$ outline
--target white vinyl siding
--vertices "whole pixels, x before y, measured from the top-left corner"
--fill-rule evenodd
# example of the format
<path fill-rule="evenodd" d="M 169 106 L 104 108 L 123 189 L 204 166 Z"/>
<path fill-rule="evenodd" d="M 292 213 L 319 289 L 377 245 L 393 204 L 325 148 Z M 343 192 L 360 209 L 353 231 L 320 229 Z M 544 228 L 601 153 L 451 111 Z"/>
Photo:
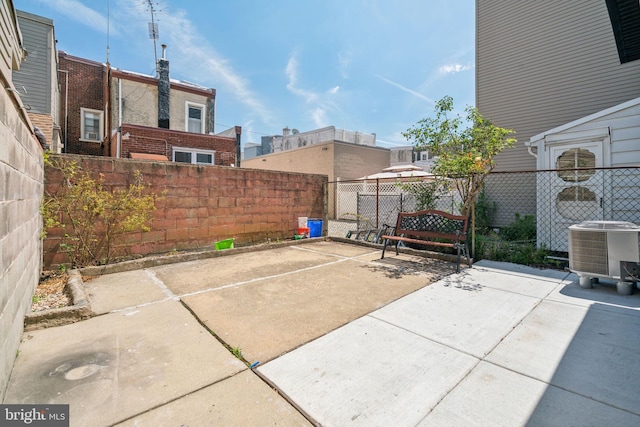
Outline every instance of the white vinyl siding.
<path fill-rule="evenodd" d="M 31 107 L 28 112 L 53 115 L 52 94 L 52 87 L 55 82 L 52 67 L 55 63 L 55 57 L 52 53 L 53 49 L 53 21 L 21 11 L 16 11 L 27 54 L 25 61 L 21 65 L 20 70 L 14 74 L 13 81 L 16 88 L 20 91 L 23 102 Z"/>
<path fill-rule="evenodd" d="M 497 170 L 535 170 L 536 159 L 528 153 L 524 143 L 532 136 L 555 127 L 640 96 L 640 61 L 620 64 L 617 50 L 605 2 L 601 0 L 582 0 L 578 3 L 553 0 L 520 1 L 476 0 L 476 105 L 482 114 L 500 126 L 515 129 L 518 142 L 515 148 L 507 150 L 496 158 Z"/>

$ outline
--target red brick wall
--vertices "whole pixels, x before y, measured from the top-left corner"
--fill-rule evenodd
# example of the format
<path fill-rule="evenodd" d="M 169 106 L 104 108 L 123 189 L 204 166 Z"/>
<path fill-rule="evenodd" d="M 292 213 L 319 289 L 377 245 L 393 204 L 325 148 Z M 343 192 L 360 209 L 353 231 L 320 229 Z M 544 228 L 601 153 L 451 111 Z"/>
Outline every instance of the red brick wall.
<path fill-rule="evenodd" d="M 81 108 L 86 108 L 104 111 L 104 68 L 102 64 L 95 62 L 68 56 L 61 52 L 59 56 L 59 69 L 68 72 L 68 96 L 65 100 L 66 88 L 66 76 L 62 73 L 60 74 L 61 90 L 61 121 L 64 122 L 65 112 L 66 107 L 68 120 L 66 128 L 67 136 L 67 145 L 64 152 L 69 153 L 93 155 L 103 155 L 103 150 L 99 142 L 84 142 L 79 140 L 81 136 Z M 64 133 L 65 127 L 63 122 L 62 128 Z M 105 121 L 107 116 L 105 111 Z"/>
<path fill-rule="evenodd" d="M 122 186 L 131 181 L 135 171 L 140 171 L 153 192 L 160 193 L 166 190 L 166 197 L 158 202 L 150 232 L 131 233 L 118 240 L 130 243 L 129 256 L 137 256 L 164 253 L 174 250 L 211 248 L 216 241 L 234 237 L 237 245 L 263 243 L 268 239 L 274 240 L 292 238 L 297 228 L 299 216 L 326 218 L 325 191 L 327 176 L 215 166 L 202 166 L 165 162 L 140 161 L 102 157 L 64 155 L 60 157 L 75 160 L 85 170 L 104 174 L 107 183 Z M 62 230 L 50 230 L 44 242 L 44 268 L 66 263 L 66 257 L 60 250 Z M 45 184 L 47 192 L 54 192 L 61 179 L 57 170 L 45 168 Z M 120 244 L 121 253 L 125 252 Z"/>
<path fill-rule="evenodd" d="M 191 133 L 179 131 L 133 125 L 122 125 L 122 135 L 129 134 L 128 139 L 122 140 L 121 153 L 121 158 L 129 158 L 129 153 L 144 153 L 165 155 L 168 159 L 172 160 L 173 147 L 201 149 L 216 151 L 214 164 L 228 166 L 235 164 L 236 156 L 236 140 L 232 138 L 213 135 Z"/>

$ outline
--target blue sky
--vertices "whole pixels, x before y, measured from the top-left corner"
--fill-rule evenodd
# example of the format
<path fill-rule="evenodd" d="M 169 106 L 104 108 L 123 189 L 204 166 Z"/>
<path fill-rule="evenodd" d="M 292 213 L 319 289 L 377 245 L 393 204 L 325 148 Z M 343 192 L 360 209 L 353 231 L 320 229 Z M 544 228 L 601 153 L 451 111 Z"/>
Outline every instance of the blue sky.
<path fill-rule="evenodd" d="M 387 148 L 409 144 L 401 134 L 422 118 L 432 115 L 435 101 L 446 95 L 453 96 L 458 112 L 474 102 L 474 78 L 475 0 L 320 0 L 233 0 L 157 0 L 152 2 L 159 31 L 156 52 L 160 56 L 160 43 L 168 44 L 167 54 L 173 79 L 185 80 L 217 89 L 217 132 L 239 124 L 243 129 L 242 142 L 260 142 L 260 136 L 280 134 L 285 126 L 303 132 L 331 125 L 349 130 L 377 134 L 377 145 Z M 148 30 L 151 14 L 146 0 L 14 0 L 15 8 L 53 19 L 59 49 L 75 56 L 105 62 L 108 40 L 110 65 L 126 70 L 154 75 L 154 45 Z"/>

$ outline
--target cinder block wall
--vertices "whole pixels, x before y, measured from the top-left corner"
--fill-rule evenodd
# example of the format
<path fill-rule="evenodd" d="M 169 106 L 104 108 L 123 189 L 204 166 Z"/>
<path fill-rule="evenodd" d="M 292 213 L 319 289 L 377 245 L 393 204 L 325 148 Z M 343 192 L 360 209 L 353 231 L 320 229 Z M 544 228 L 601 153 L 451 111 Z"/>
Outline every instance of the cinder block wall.
<path fill-rule="evenodd" d="M 71 155 L 59 156 L 77 161 L 84 170 L 103 174 L 108 185 L 125 186 L 131 181 L 135 171 L 140 171 L 154 193 L 159 194 L 166 191 L 165 197 L 157 203 L 150 232 L 131 233 L 121 238 L 120 243 L 127 242 L 130 257 L 170 252 L 176 250 L 211 248 L 216 241 L 234 237 L 238 246 L 292 238 L 296 230 L 299 217 L 326 218 L 326 176 L 217 166 L 202 166 L 168 162 L 157 162 Z M 68 262 L 60 248 L 63 230 L 52 230 L 44 241 L 44 263 L 46 268 Z M 45 173 L 46 190 L 53 193 L 60 182 L 60 173 L 47 167 Z"/>
<path fill-rule="evenodd" d="M 0 90 L 0 349 L 0 401 L 2 400 L 23 331 L 23 316 L 30 310 L 32 295 L 38 284 L 42 265 L 41 222 L 39 209 L 43 188 L 43 164 L 41 147 L 31 132 L 26 117 L 3 87 Z"/>

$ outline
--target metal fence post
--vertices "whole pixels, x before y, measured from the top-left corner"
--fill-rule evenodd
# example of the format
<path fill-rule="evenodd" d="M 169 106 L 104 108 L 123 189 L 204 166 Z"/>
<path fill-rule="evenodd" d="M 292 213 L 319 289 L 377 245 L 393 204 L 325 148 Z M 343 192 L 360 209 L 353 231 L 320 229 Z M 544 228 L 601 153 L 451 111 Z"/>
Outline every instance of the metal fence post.
<path fill-rule="evenodd" d="M 471 251 L 471 255 L 472 259 L 475 259 L 475 206 L 475 196 L 471 204 L 471 233 L 472 237 L 471 242 L 472 246 Z"/>
<path fill-rule="evenodd" d="M 376 178 L 376 228 L 379 228 L 379 178 Z"/>

